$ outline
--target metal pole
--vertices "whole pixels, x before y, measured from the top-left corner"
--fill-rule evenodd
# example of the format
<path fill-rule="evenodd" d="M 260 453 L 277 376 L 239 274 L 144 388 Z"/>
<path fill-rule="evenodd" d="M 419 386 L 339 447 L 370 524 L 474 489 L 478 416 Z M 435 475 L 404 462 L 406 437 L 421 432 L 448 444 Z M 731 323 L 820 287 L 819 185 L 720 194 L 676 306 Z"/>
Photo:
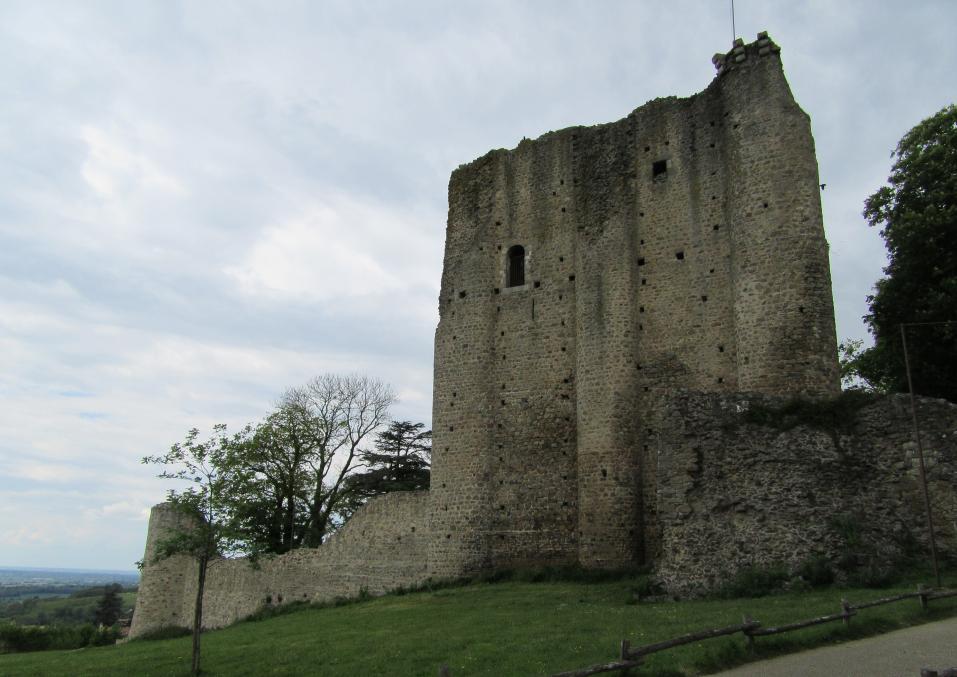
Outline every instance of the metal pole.
<path fill-rule="evenodd" d="M 926 476 L 923 449 L 918 425 L 914 392 L 906 340 L 905 324 L 901 323 L 900 328 L 910 400 L 913 431 L 917 446 L 919 463 L 919 469 L 927 520 L 934 573 L 937 587 L 941 588 L 941 581 L 931 507 Z"/>
<path fill-rule="evenodd" d="M 732 27 L 732 31 L 733 35 L 732 38 L 732 43 L 736 39 L 735 18 L 734 4 L 734 0 L 731 0 L 731 9 Z"/>

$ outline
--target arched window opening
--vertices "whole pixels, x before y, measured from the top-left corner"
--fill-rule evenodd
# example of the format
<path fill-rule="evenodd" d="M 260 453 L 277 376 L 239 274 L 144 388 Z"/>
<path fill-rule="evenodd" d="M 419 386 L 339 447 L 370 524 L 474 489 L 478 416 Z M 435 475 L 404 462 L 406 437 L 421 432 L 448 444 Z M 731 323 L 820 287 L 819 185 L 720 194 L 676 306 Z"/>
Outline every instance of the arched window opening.
<path fill-rule="evenodd" d="M 525 284 L 525 251 L 523 246 L 519 245 L 515 245 L 510 247 L 507 253 L 507 287 L 521 286 Z"/>

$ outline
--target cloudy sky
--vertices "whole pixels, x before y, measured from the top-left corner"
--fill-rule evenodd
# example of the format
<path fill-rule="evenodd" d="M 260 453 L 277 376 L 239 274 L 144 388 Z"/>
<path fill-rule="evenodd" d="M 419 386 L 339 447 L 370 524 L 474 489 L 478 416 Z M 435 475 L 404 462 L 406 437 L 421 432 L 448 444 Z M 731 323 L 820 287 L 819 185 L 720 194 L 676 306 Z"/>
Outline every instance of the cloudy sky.
<path fill-rule="evenodd" d="M 699 92 L 713 77 L 711 54 L 729 49 L 732 36 L 727 0 L 668 1 L 268 1 L 4 1 L 0 9 L 0 565 L 129 569 L 142 554 L 148 506 L 161 500 L 167 487 L 139 458 L 164 451 L 192 426 L 238 425 L 261 418 L 283 389 L 326 371 L 359 371 L 390 381 L 402 397 L 394 415 L 429 422 L 432 354 L 449 172 L 479 155 L 558 128 L 616 120 L 651 98 Z M 737 0 L 737 33 L 750 41 L 765 28 L 782 47 L 786 73 L 798 100 L 811 117 L 817 144 L 840 337 L 864 337 L 865 297 L 885 262 L 882 241 L 861 219 L 862 200 L 886 180 L 892 147 L 911 126 L 953 100 L 957 83 L 957 4 L 950 2 Z"/>

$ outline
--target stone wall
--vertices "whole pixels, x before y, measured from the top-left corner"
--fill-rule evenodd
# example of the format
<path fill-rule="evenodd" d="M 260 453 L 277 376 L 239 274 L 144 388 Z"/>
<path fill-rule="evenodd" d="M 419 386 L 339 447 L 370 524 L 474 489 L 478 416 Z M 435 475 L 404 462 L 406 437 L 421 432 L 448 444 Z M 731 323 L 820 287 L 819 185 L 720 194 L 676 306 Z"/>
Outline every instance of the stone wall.
<path fill-rule="evenodd" d="M 204 627 L 221 627 L 249 615 L 266 604 L 282 604 L 297 601 L 326 601 L 339 597 L 355 597 L 363 590 L 373 594 L 381 594 L 400 587 L 421 584 L 427 577 L 428 491 L 391 493 L 371 501 L 361 508 L 343 528 L 317 549 L 299 549 L 283 555 L 262 560 L 259 568 L 254 568 L 244 559 L 220 560 L 210 565 L 204 597 Z M 196 593 L 196 564 L 183 556 L 148 565 L 144 570 L 131 630 L 131 637 L 168 625 L 191 627 Z M 172 525 L 177 515 L 167 504 L 153 507 L 144 562 L 149 562 L 163 529 Z"/>
<path fill-rule="evenodd" d="M 674 592 L 702 591 L 744 567 L 783 564 L 793 568 L 818 553 L 836 559 L 848 550 L 840 523 L 854 528 L 878 565 L 886 565 L 913 547 L 929 560 L 926 523 L 907 397 L 898 395 L 879 399 L 849 415 L 842 426 L 800 424 L 782 417 L 775 426 L 748 424 L 748 410 L 774 411 L 787 403 L 785 399 L 758 395 L 685 393 L 675 396 L 658 423 L 661 434 L 657 449 L 657 501 L 661 532 L 657 569 L 663 582 Z M 943 400 L 919 399 L 918 410 L 939 549 L 942 555 L 957 558 L 957 405 Z"/>
<path fill-rule="evenodd" d="M 657 549 L 653 413 L 675 388 L 720 392 L 748 391 L 826 395 L 838 392 L 836 348 L 826 240 L 823 232 L 816 160 L 808 117 L 795 102 L 783 74 L 777 47 L 765 35 L 716 59 L 720 73 L 706 90 L 689 98 L 655 99 L 615 123 L 555 131 L 510 150 L 496 150 L 454 172 L 449 183 L 449 210 L 435 354 L 433 417 L 434 443 L 431 572 L 451 576 L 534 563 L 616 567 L 635 564 Z M 507 286 L 508 251 L 517 244 L 525 250 L 525 284 Z"/>

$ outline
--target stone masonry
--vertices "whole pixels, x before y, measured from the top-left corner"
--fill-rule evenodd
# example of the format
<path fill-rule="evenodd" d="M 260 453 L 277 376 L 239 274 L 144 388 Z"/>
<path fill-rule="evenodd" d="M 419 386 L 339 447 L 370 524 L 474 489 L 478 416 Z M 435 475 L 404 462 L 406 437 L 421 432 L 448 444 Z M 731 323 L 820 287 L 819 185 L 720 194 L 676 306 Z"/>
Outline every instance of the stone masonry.
<path fill-rule="evenodd" d="M 653 411 L 677 388 L 709 392 L 749 391 L 813 396 L 834 395 L 839 388 L 827 246 L 823 231 L 816 160 L 808 116 L 796 105 L 784 76 L 776 44 L 764 36 L 714 59 L 720 73 L 706 90 L 692 97 L 656 99 L 615 123 L 555 131 L 510 151 L 496 150 L 452 173 L 449 190 L 449 213 L 435 354 L 431 572 L 444 576 L 539 563 L 619 568 L 642 563 L 656 550 Z M 509 280 L 510 252 L 524 252 L 524 280 Z"/>
<path fill-rule="evenodd" d="M 388 495 L 369 502 L 327 543 L 267 560 L 257 569 L 244 560 L 217 561 L 208 572 L 205 621 L 210 628 L 228 624 L 268 604 L 326 600 L 500 569 L 555 565 L 618 569 L 653 562 L 666 586 L 677 592 L 693 592 L 740 567 L 773 562 L 797 563 L 817 552 L 833 554 L 838 547 L 828 516 L 845 510 L 862 516 L 872 541 L 892 543 L 919 520 L 905 414 L 897 397 L 863 410 L 857 427 L 838 438 L 801 425 L 786 432 L 731 420 L 756 402 L 779 403 L 793 397 L 826 399 L 840 392 L 827 246 L 824 236 L 816 159 L 808 117 L 795 103 L 783 73 L 778 48 L 764 33 L 713 58 L 718 75 L 704 91 L 688 98 L 655 99 L 615 123 L 555 131 L 510 150 L 495 150 L 452 173 L 435 351 L 431 491 Z M 153 562 L 154 545 L 178 518 L 164 504 L 153 509 L 132 637 L 166 625 L 191 625 L 196 567 L 183 557 Z M 957 421 L 954 404 L 922 403 L 941 432 L 931 453 L 946 551 L 957 551 L 957 508 L 953 491 Z"/>
<path fill-rule="evenodd" d="M 392 493 L 371 501 L 354 514 L 348 523 L 319 548 L 295 550 L 283 555 L 263 560 L 257 569 L 244 559 L 215 560 L 209 567 L 204 598 L 204 627 L 221 627 L 247 616 L 264 606 L 299 601 L 328 601 L 338 597 L 355 597 L 363 591 L 374 595 L 423 582 L 427 579 L 428 491 Z M 152 509 L 143 569 L 130 636 L 135 637 L 165 626 L 191 627 L 197 580 L 196 562 L 181 555 L 153 562 L 155 545 L 168 529 L 180 527 L 178 514 L 165 503 Z"/>
<path fill-rule="evenodd" d="M 783 565 L 793 570 L 812 556 L 823 556 L 835 562 L 850 549 L 841 527 L 854 529 L 856 549 L 865 551 L 877 568 L 891 566 L 900 556 L 915 555 L 929 561 L 928 533 L 907 396 L 897 395 L 876 399 L 844 419 L 838 427 L 797 420 L 785 426 L 747 424 L 747 413 L 751 408 L 780 409 L 786 399 L 750 394 L 675 393 L 659 424 L 663 432 L 657 449 L 658 481 L 656 496 L 661 533 L 661 548 L 655 564 L 659 578 L 671 592 L 692 594 L 715 586 L 741 568 Z M 918 398 L 918 409 L 937 543 L 942 557 L 957 558 L 957 405 L 941 400 Z"/>

